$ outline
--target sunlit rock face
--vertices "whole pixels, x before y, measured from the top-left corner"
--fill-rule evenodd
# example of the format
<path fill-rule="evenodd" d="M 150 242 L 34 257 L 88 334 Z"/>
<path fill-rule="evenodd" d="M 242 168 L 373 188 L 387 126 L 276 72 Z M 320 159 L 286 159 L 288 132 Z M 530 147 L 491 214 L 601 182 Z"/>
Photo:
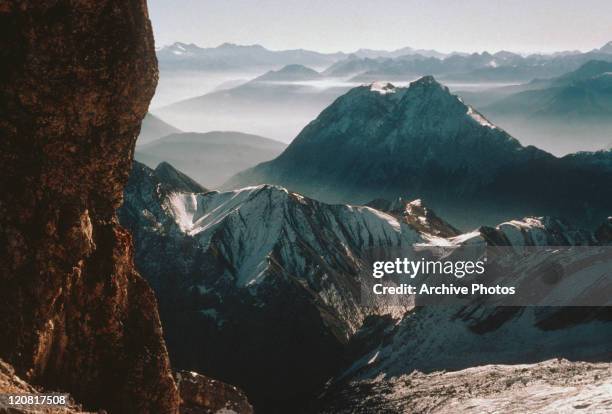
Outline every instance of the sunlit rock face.
<path fill-rule="evenodd" d="M 15 367 L 16 373 L 29 382 L 69 392 L 87 408 L 129 413 L 175 413 L 178 409 L 178 393 L 171 373 L 153 292 L 133 268 L 131 236 L 117 222 L 115 211 L 122 202 L 122 192 L 130 170 L 134 144 L 158 78 L 152 33 L 145 0 L 114 0 L 92 1 L 43 0 L 34 2 L 3 2 L 0 6 L 0 244 L 0 356 Z"/>

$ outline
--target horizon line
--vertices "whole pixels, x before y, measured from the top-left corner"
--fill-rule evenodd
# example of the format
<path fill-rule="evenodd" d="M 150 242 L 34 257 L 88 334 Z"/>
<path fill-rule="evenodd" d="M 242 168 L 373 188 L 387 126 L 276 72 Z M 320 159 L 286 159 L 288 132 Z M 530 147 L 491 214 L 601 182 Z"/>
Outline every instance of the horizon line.
<path fill-rule="evenodd" d="M 361 48 L 351 51 L 346 51 L 340 50 L 328 52 L 301 47 L 295 48 L 276 49 L 265 46 L 261 43 L 244 44 L 231 42 L 223 42 L 215 46 L 205 45 L 201 45 L 194 42 L 186 42 L 178 40 L 171 43 L 155 47 L 156 51 L 178 44 L 192 45 L 204 49 L 216 49 L 226 45 L 245 47 L 251 47 L 258 46 L 273 52 L 294 51 L 298 50 L 314 52 L 327 55 L 340 54 L 344 54 L 348 55 L 355 54 L 362 50 L 367 50 L 391 53 L 402 49 L 409 48 L 415 51 L 424 51 L 440 53 L 444 55 L 461 54 L 479 54 L 488 53 L 493 55 L 500 52 L 508 52 L 523 56 L 536 55 L 552 55 L 562 53 L 586 53 L 597 50 L 610 44 L 612 44 L 612 40 L 607 42 L 600 46 L 592 48 L 588 50 L 578 49 L 571 49 L 551 51 L 534 50 L 532 51 L 516 51 L 508 49 L 499 49 L 496 51 L 490 51 L 485 49 L 471 52 L 455 50 L 449 52 L 445 52 L 432 48 L 422 48 L 410 46 L 405 46 L 393 49 L 375 48 Z"/>

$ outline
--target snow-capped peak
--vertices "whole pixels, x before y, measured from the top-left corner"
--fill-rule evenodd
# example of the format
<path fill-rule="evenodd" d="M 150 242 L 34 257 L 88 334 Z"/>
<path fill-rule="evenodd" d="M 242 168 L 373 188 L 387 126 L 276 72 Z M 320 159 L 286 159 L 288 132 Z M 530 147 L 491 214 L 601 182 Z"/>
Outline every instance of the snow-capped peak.
<path fill-rule="evenodd" d="M 421 199 L 415 199 L 407 204 L 407 205 L 409 208 L 416 207 L 422 207 L 423 203 Z"/>
<path fill-rule="evenodd" d="M 370 91 L 379 93 L 380 94 L 384 95 L 390 93 L 395 93 L 396 89 L 394 85 L 390 83 L 386 82 L 373 82 L 370 86 Z"/>
<path fill-rule="evenodd" d="M 164 47 L 163 47 L 158 51 L 162 52 L 166 52 L 178 56 L 188 56 L 192 55 L 195 50 L 199 49 L 199 47 L 192 43 L 188 44 L 180 42 L 176 42 L 172 44 Z"/>

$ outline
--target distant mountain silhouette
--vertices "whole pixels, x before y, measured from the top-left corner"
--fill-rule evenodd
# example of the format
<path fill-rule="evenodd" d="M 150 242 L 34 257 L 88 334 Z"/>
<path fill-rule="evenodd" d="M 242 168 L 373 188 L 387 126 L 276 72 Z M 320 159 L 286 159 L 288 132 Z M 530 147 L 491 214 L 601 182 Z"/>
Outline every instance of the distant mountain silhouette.
<path fill-rule="evenodd" d="M 525 147 L 503 130 L 497 127 L 471 107 L 466 105 L 430 76 L 411 83 L 410 88 L 396 88 L 391 85 L 377 84 L 355 88 L 339 98 L 304 129 L 280 156 L 237 175 L 223 186 L 229 188 L 265 183 L 277 184 L 325 201 L 363 203 L 372 199 L 397 197 L 422 198 L 451 222 L 464 228 L 484 223 L 500 222 L 512 216 L 539 215 L 561 215 L 582 223 L 595 224 L 607 216 L 612 208 L 611 173 L 590 163 L 577 163 L 558 158 L 534 147 Z"/>
<path fill-rule="evenodd" d="M 151 142 L 159 138 L 175 133 L 181 132 L 179 129 L 163 121 L 151 113 L 147 113 L 142 123 L 140 134 L 137 141 L 137 145 L 143 145 Z"/>
<path fill-rule="evenodd" d="M 168 162 L 195 179 L 195 180 L 209 188 L 215 188 L 235 174 L 258 163 L 270 160 L 277 156 L 285 149 L 286 145 L 280 142 L 254 135 L 237 132 L 219 131 L 204 133 L 186 133 L 172 134 L 149 144 L 136 148 L 135 159 L 153 168 L 164 162 Z"/>
<path fill-rule="evenodd" d="M 608 119 L 612 112 L 612 62 L 602 61 L 589 61 L 576 70 L 552 80 L 544 87 L 517 93 L 501 100 L 483 109 L 486 113 L 510 115 L 520 115 L 531 118 L 536 117 L 562 117 L 566 122 L 569 117 L 590 118 L 604 117 Z"/>
<path fill-rule="evenodd" d="M 224 130 L 240 130 L 280 140 L 289 141 L 314 117 L 335 99 L 349 88 L 345 86 L 339 87 L 321 88 L 298 82 L 302 80 L 312 80 L 317 73 L 306 68 L 292 65 L 278 71 L 268 73 L 236 87 L 217 91 L 185 100 L 157 109 L 155 113 L 170 121 L 184 130 L 197 131 Z"/>
<path fill-rule="evenodd" d="M 326 54 L 302 49 L 275 51 L 267 49 L 260 45 L 240 45 L 225 43 L 217 47 L 209 48 L 203 48 L 196 45 L 177 42 L 171 45 L 161 48 L 157 53 L 160 69 L 164 70 L 175 69 L 220 70 L 238 69 L 264 67 L 280 67 L 291 64 L 297 64 L 318 67 L 327 66 L 347 56 L 343 53 L 336 53 Z"/>
<path fill-rule="evenodd" d="M 527 143 L 544 147 L 560 155 L 582 150 L 598 150 L 605 147 L 612 135 L 612 62 L 597 60 L 588 62 L 571 72 L 555 78 L 537 80 L 516 88 L 517 92 L 508 94 L 488 105 L 481 107 L 481 111 L 496 123 Z"/>
<path fill-rule="evenodd" d="M 303 81 L 320 79 L 321 75 L 316 71 L 307 67 L 302 65 L 292 64 L 293 65 L 288 65 L 276 71 L 270 71 L 254 79 L 254 81 Z"/>

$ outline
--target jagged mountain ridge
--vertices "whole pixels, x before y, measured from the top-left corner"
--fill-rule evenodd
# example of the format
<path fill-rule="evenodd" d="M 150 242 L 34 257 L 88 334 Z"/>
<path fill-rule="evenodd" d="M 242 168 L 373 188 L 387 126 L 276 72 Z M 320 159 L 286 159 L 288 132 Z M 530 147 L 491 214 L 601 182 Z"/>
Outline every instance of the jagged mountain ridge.
<path fill-rule="evenodd" d="M 277 184 L 327 202 L 363 203 L 376 198 L 391 199 L 408 194 L 412 198 L 422 198 L 452 223 L 465 229 L 482 224 L 493 224 L 516 216 L 535 215 L 558 215 L 590 225 L 600 223 L 612 207 L 612 194 L 606 182 L 612 178 L 609 172 L 590 163 L 577 163 L 557 158 L 534 147 L 523 147 L 519 142 L 455 96 L 431 77 L 425 77 L 405 88 L 374 84 L 355 88 L 339 98 L 306 127 L 280 156 L 269 162 L 263 163 L 232 178 L 223 188 L 230 188 L 265 183 Z"/>
<path fill-rule="evenodd" d="M 125 193 L 125 201 L 120 213 L 120 222 L 132 232 L 136 249 L 136 265 L 156 291 L 172 361 L 178 367 L 197 367 L 208 374 L 241 386 L 258 407 L 277 407 L 309 395 L 319 387 L 340 363 L 346 342 L 369 314 L 396 313 L 403 308 L 364 308 L 360 306 L 360 275 L 367 271 L 369 261 L 387 249 L 394 251 L 425 239 L 411 224 L 409 203 L 404 202 L 403 213 L 396 216 L 363 206 L 327 205 L 275 186 L 252 187 L 230 192 L 184 192 L 182 188 L 172 188 L 156 171 L 136 162 Z M 262 370 L 270 373 L 265 381 L 253 374 Z M 218 355 L 230 355 L 227 360 Z"/>
<path fill-rule="evenodd" d="M 326 375 L 332 375 L 345 364 L 354 363 L 360 374 L 375 373 L 377 365 L 368 364 L 380 343 L 395 344 L 389 354 L 381 353 L 377 359 L 390 358 L 403 347 L 395 335 L 414 318 L 428 320 L 427 315 L 442 326 L 466 326 L 470 332 L 461 340 L 467 343 L 486 333 L 514 320 L 531 311 L 518 311 L 507 314 L 503 310 L 475 308 L 470 312 L 447 308 L 439 312 L 425 309 L 405 318 L 397 329 L 385 314 L 403 309 L 382 307 L 377 311 L 364 311 L 359 304 L 356 280 L 369 255 L 382 249 L 397 255 L 397 245 L 430 244 L 438 246 L 472 244 L 507 246 L 588 245 L 602 242 L 590 232 L 574 228 L 561 220 L 550 218 L 524 218 L 460 235 L 420 201 L 378 200 L 369 204 L 387 212 L 367 207 L 329 206 L 273 186 L 252 187 L 225 193 L 212 192 L 196 193 L 174 190 L 147 167 L 135 164 L 121 213 L 121 222 L 133 231 L 137 254 L 135 263 L 157 292 L 171 355 L 175 364 L 201 367 L 206 372 L 241 385 L 258 407 L 278 409 L 313 397 L 307 393 L 295 395 L 295 388 L 315 390 Z M 556 341 L 555 350 L 567 350 L 575 332 L 592 329 L 588 321 L 602 317 L 586 312 L 578 317 L 578 330 L 559 328 L 550 337 Z M 405 358 L 409 367 L 427 363 L 426 343 L 449 344 L 453 343 L 434 328 L 417 330 L 425 342 L 414 358 Z M 369 348 L 355 354 L 351 353 L 355 335 L 363 341 L 362 324 L 373 317 L 387 320 L 373 337 L 366 335 Z M 531 334 L 564 320 L 563 312 L 539 311 L 536 326 L 528 329 Z M 236 367 L 223 358 L 223 365 L 205 356 L 231 354 Z M 273 374 L 267 382 L 249 375 L 264 369 Z M 268 394 L 271 389 L 284 392 L 287 400 Z M 597 352 L 597 347 L 585 348 L 584 353 Z M 300 372 L 299 386 L 295 381 L 295 372 Z M 491 334 L 502 341 L 503 333 Z M 449 361 L 445 360 L 434 367 L 443 367 Z M 291 339 L 299 331 L 299 342 Z M 457 365 L 470 366 L 465 359 Z"/>
<path fill-rule="evenodd" d="M 180 42 L 176 42 L 157 51 L 157 55 L 161 69 L 229 70 L 227 69 L 262 67 L 279 67 L 290 64 L 299 64 L 309 66 L 324 66 L 329 65 L 344 57 L 344 53 L 336 53 L 326 54 L 302 49 L 274 51 L 259 45 L 240 45 L 229 43 L 225 43 L 216 47 L 200 47 L 192 43 L 188 44 Z"/>
<path fill-rule="evenodd" d="M 611 55 L 599 50 L 594 50 L 586 53 L 577 52 L 550 54 L 551 55 L 535 54 L 524 56 L 519 54 L 503 51 L 492 54 L 488 52 L 466 54 L 454 53 L 444 57 L 423 55 L 418 53 L 392 57 L 384 55 L 360 56 L 352 54 L 330 66 L 324 73 L 330 76 L 353 76 L 352 80 L 362 82 L 370 82 L 374 80 L 395 81 L 408 81 L 427 74 L 434 75 L 446 81 L 463 82 L 527 82 L 537 79 L 551 78 L 576 69 L 587 61 L 596 59 L 608 61 L 612 60 Z"/>
<path fill-rule="evenodd" d="M 525 218 L 463 235 L 441 219 L 419 200 L 411 202 L 378 200 L 369 204 L 387 212 L 368 207 L 323 204 L 279 187 L 266 185 L 227 192 L 183 192 L 168 185 L 152 170 L 136 163 L 127 188 L 120 218 L 122 223 L 134 233 L 137 266 L 156 290 L 171 356 L 178 366 L 198 367 L 206 373 L 242 386 L 258 408 L 278 409 L 312 397 L 312 393 L 346 361 L 354 361 L 347 350 L 365 321 L 390 313 L 398 316 L 410 306 L 389 307 L 382 304 L 376 309 L 360 307 L 359 291 L 360 275 L 368 275 L 368 264 L 382 252 L 396 255 L 414 243 L 442 245 L 470 244 L 525 245 L 554 245 L 599 243 L 592 233 L 573 228 L 561 220 L 548 218 Z M 496 314 L 482 313 L 483 321 L 496 320 Z M 249 373 L 269 372 L 266 381 Z M 225 354 L 233 356 L 228 359 L 218 357 Z M 301 372 L 297 381 L 295 372 Z"/>

